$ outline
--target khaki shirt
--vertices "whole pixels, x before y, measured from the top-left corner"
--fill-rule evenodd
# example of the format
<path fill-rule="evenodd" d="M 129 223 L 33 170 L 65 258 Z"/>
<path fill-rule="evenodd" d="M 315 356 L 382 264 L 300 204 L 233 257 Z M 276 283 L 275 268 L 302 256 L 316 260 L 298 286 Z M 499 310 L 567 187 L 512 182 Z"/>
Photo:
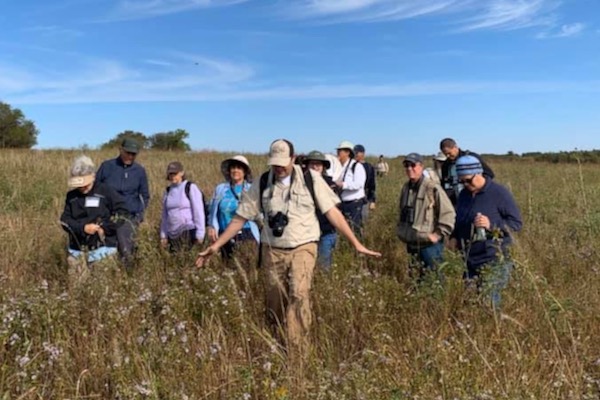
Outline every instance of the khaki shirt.
<path fill-rule="evenodd" d="M 312 197 L 305 184 L 302 169 L 298 166 L 294 166 L 293 181 L 287 187 L 278 181 L 272 184 L 272 172 L 269 173 L 269 182 L 262 195 L 265 218 L 265 223 L 261 235 L 261 242 L 272 247 L 284 249 L 291 249 L 310 242 L 318 241 L 320 237 L 320 229 Z M 260 201 L 260 184 L 256 181 L 248 191 L 243 193 L 241 200 L 236 212 L 240 217 L 250 220 L 256 220 L 261 216 Z M 314 185 L 315 199 L 320 211 L 324 214 L 337 205 L 340 201 L 338 197 L 329 187 L 318 173 L 311 171 Z M 287 211 L 288 223 L 281 237 L 275 237 L 268 225 L 269 215 L 274 215 L 280 211 L 286 215 Z"/>

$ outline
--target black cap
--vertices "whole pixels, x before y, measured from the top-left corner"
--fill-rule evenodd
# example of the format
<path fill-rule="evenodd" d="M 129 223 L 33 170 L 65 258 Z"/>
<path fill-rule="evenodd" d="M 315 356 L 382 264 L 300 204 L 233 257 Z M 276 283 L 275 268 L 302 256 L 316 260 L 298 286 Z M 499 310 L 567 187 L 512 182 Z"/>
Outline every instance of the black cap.
<path fill-rule="evenodd" d="M 409 153 L 405 158 L 403 162 L 411 162 L 416 164 L 417 163 L 423 164 L 423 159 L 421 155 L 417 153 Z"/>
<path fill-rule="evenodd" d="M 121 146 L 126 152 L 133 153 L 137 154 L 140 150 L 140 146 L 138 142 L 131 138 L 125 138 L 123 141 Z"/>

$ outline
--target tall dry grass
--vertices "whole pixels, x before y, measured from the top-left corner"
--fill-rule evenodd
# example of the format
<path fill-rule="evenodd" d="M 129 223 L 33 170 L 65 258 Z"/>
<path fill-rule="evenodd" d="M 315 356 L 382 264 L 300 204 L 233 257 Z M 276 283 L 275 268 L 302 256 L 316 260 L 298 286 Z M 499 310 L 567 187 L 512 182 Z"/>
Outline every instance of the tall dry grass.
<path fill-rule="evenodd" d="M 59 151 L 2 151 L 0 159 L 0 236 L 2 247 L 0 262 L 0 341 L 0 399 L 524 399 L 600 399 L 600 261 L 597 242 L 600 238 L 600 170 L 592 166 L 558 165 L 524 162 L 495 162 L 498 180 L 511 188 L 523 213 L 525 225 L 514 247 L 517 265 L 510 287 L 504 292 L 503 315 L 495 315 L 486 303 L 462 286 L 462 261 L 450 253 L 444 268 L 448 277 L 444 290 L 431 283 L 414 292 L 407 276 L 405 251 L 394 235 L 399 189 L 404 180 L 400 160 L 391 160 L 391 175 L 378 181 L 378 207 L 369 221 L 366 243 L 384 253 L 382 260 L 358 259 L 344 242 L 335 254 L 336 262 L 332 275 L 316 274 L 313 295 L 314 322 L 310 346 L 302 368 L 291 362 L 265 326 L 261 273 L 226 270 L 218 260 L 208 269 L 194 269 L 192 254 L 171 257 L 158 249 L 157 231 L 166 164 L 179 158 L 208 195 L 222 178 L 218 166 L 225 155 L 210 153 L 194 154 L 142 153 L 139 159 L 150 175 L 152 201 L 141 234 L 137 269 L 128 277 L 115 265 L 99 266 L 85 286 L 73 289 L 66 287 L 65 236 L 57 222 L 63 207 L 68 166 L 77 152 Z M 257 175 L 264 167 L 265 157 L 250 156 Z M 91 152 L 96 163 L 115 155 L 110 152 Z"/>

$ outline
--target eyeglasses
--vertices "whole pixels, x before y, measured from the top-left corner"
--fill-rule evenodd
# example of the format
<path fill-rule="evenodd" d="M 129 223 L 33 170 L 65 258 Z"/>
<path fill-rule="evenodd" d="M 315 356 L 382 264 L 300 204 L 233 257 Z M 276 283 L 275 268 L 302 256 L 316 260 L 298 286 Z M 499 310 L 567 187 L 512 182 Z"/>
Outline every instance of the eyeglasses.
<path fill-rule="evenodd" d="M 415 168 L 416 166 L 416 164 L 412 162 L 406 162 L 404 163 L 403 164 L 404 168 Z"/>
<path fill-rule="evenodd" d="M 464 179 L 459 179 L 459 182 L 464 185 L 465 184 L 472 185 L 472 183 L 476 175 L 474 175 L 470 178 Z"/>
<path fill-rule="evenodd" d="M 133 157 L 137 156 L 137 153 L 126 151 L 125 152 L 126 154 Z"/>

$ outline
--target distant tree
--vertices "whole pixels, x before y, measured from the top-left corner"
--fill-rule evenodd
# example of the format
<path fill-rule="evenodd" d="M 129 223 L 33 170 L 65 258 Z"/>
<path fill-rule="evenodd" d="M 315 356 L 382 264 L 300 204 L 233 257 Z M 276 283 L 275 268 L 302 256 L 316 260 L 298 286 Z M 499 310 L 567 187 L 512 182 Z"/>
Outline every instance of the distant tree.
<path fill-rule="evenodd" d="M 17 108 L 13 108 L 6 103 L 0 102 L 0 148 L 30 148 L 37 144 L 37 137 L 39 132 L 33 121 L 26 119 L 22 111 Z"/>
<path fill-rule="evenodd" d="M 130 130 L 126 130 L 116 135 L 114 138 L 113 138 L 107 142 L 101 145 L 101 149 L 106 149 L 117 148 L 121 146 L 122 142 L 126 138 L 131 138 L 135 140 L 144 148 L 148 148 L 149 143 L 149 139 L 143 133 Z"/>
<path fill-rule="evenodd" d="M 189 137 L 189 133 L 183 129 L 178 129 L 174 131 L 163 132 L 157 133 L 153 135 L 149 138 L 149 147 L 152 149 L 161 150 L 190 151 L 190 146 L 185 140 Z"/>

